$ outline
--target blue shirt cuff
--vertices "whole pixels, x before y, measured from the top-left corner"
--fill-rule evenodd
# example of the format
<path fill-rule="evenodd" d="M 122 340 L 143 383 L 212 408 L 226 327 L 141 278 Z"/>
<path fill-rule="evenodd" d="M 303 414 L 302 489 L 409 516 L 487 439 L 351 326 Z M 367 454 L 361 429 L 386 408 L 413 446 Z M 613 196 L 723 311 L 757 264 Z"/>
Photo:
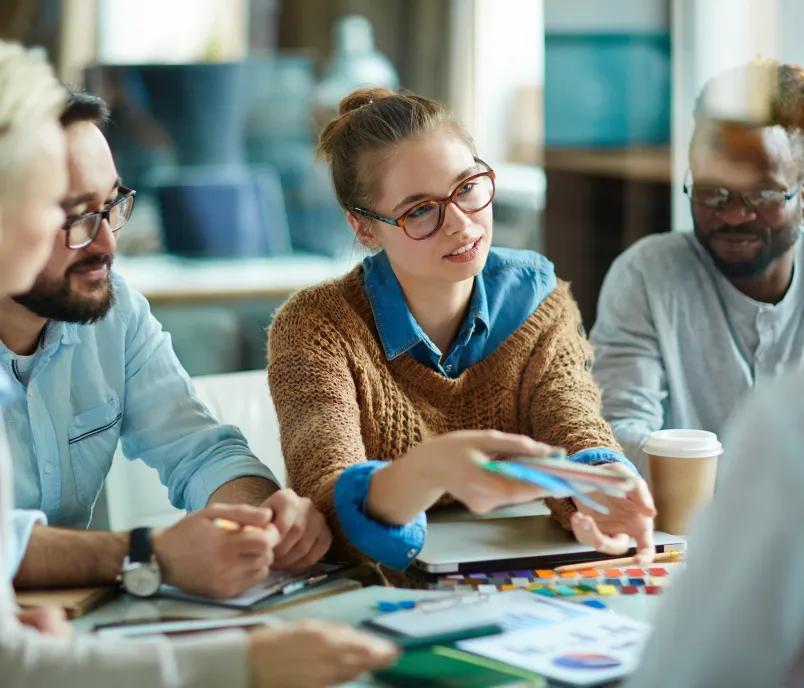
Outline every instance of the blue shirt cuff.
<path fill-rule="evenodd" d="M 5 563 L 6 569 L 3 573 L 8 580 L 12 580 L 17 572 L 26 552 L 33 528 L 36 524 L 47 525 L 47 517 L 42 511 L 33 510 L 14 509 L 11 514 L 10 533 L 6 547 L 7 558 Z"/>
<path fill-rule="evenodd" d="M 279 483 L 270 469 L 253 456 L 244 456 L 231 455 L 217 457 L 200 468 L 190 480 L 186 490 L 186 502 L 179 508 L 184 508 L 189 511 L 194 511 L 206 507 L 209 499 L 215 491 L 223 485 L 238 478 L 247 477 L 257 477 L 266 479 L 279 488 Z"/>
<path fill-rule="evenodd" d="M 420 513 L 413 521 L 404 525 L 392 525 L 383 523 L 367 516 L 365 510 L 365 502 L 368 495 L 371 478 L 375 472 L 389 466 L 389 461 L 368 461 L 347 468 L 336 481 L 334 492 L 334 507 L 342 529 L 353 545 L 366 555 L 382 564 L 398 570 L 403 570 L 411 564 L 424 546 L 427 522 L 425 512 Z"/>
<path fill-rule="evenodd" d="M 572 461 L 588 465 L 600 465 L 617 462 L 623 464 L 638 477 L 641 477 L 639 471 L 635 466 L 628 458 L 616 451 L 603 447 L 596 447 L 583 450 L 567 457 Z"/>

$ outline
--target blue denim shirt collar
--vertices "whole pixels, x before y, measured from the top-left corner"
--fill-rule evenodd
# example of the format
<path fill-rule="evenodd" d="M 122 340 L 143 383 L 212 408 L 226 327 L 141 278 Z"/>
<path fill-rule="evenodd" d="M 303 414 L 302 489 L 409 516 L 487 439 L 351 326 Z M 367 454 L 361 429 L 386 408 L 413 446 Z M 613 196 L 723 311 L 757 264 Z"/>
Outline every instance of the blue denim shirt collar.
<path fill-rule="evenodd" d="M 409 351 L 421 342 L 437 356 L 443 354 L 418 324 L 407 305 L 401 287 L 385 252 L 382 251 L 363 260 L 364 288 L 369 299 L 381 343 L 387 359 L 392 360 Z M 465 343 L 473 334 L 473 325 L 480 324 L 488 331 L 489 327 L 489 310 L 486 290 L 482 279 L 476 277 L 467 315 L 456 340 L 456 344 Z"/>

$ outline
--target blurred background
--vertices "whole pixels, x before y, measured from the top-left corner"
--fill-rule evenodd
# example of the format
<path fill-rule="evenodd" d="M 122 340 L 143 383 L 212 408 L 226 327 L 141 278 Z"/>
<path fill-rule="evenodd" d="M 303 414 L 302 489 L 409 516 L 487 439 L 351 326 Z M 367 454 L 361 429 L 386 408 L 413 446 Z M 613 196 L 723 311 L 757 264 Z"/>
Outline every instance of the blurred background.
<path fill-rule="evenodd" d="M 119 235 L 118 269 L 150 300 L 153 311 L 171 334 L 179 357 L 192 375 L 263 367 L 265 332 L 273 310 L 295 289 L 341 274 L 364 256 L 334 199 L 326 169 L 313 153 L 318 128 L 335 113 L 340 98 L 359 86 L 403 87 L 448 103 L 475 136 L 481 156 L 496 169 L 495 244 L 542 251 L 556 263 L 559 276 L 571 280 L 587 326 L 593 324 L 598 290 L 612 259 L 645 234 L 692 228 L 682 190 L 695 95 L 706 78 L 758 55 L 804 63 L 804 45 L 795 28 L 804 25 L 804 3 L 795 0 L 291 0 L 4 0 L 0 5 L 0 35 L 43 49 L 64 81 L 104 97 L 113 109 L 106 132 L 124 183 L 139 191 L 132 220 Z"/>

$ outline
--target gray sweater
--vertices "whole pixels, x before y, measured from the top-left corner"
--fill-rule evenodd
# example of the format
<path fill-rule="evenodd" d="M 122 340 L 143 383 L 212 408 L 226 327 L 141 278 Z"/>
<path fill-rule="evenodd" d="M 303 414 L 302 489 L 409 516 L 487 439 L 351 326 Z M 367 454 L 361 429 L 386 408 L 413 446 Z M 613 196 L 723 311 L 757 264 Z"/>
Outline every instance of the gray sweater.
<path fill-rule="evenodd" d="M 780 376 L 787 368 L 800 368 L 804 359 L 804 280 L 800 266 L 804 265 L 804 241 L 799 240 L 796 249 L 794 277 L 785 297 L 778 305 L 759 303 L 741 293 L 717 270 L 708 254 L 690 232 L 651 235 L 632 246 L 614 262 L 605 280 L 600 296 L 597 320 L 589 338 L 595 348 L 593 374 L 602 391 L 604 415 L 629 458 L 644 472 L 642 445 L 650 433 L 661 428 L 696 428 L 720 433 L 736 405 L 753 387 Z"/>

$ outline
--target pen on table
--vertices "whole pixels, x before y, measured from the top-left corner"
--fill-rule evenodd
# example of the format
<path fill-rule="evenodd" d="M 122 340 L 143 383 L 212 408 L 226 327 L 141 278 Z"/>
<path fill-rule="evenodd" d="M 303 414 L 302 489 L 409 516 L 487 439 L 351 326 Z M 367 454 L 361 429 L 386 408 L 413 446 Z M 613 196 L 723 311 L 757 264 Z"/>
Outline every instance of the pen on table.
<path fill-rule="evenodd" d="M 301 580 L 292 581 L 284 585 L 281 589 L 281 594 L 286 595 L 291 594 L 305 588 L 313 586 L 328 579 L 329 575 L 326 573 L 314 575 Z"/>
<path fill-rule="evenodd" d="M 424 636 L 411 636 L 388 638 L 393 642 L 397 644 L 403 651 L 408 651 L 436 645 L 453 643 L 457 641 L 499 634 L 503 632 L 504 628 L 498 624 L 492 623 L 470 628 L 462 629 Z"/>
<path fill-rule="evenodd" d="M 559 566 L 553 570 L 558 573 L 577 571 L 592 568 L 633 565 L 637 564 L 637 558 L 633 556 L 606 560 L 593 561 L 582 563 Z M 654 557 L 652 563 L 669 563 L 683 560 L 683 552 L 676 551 L 658 553 Z"/>

